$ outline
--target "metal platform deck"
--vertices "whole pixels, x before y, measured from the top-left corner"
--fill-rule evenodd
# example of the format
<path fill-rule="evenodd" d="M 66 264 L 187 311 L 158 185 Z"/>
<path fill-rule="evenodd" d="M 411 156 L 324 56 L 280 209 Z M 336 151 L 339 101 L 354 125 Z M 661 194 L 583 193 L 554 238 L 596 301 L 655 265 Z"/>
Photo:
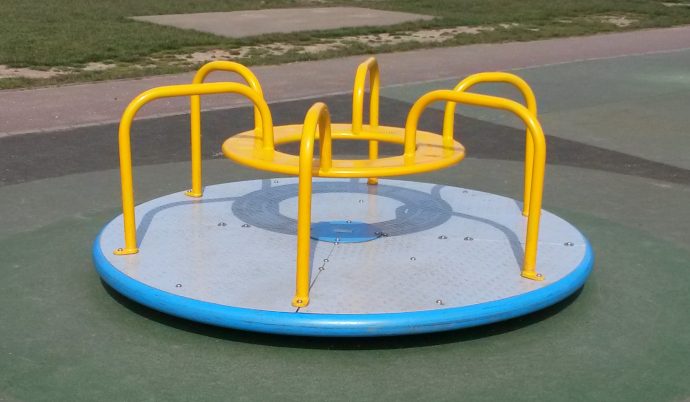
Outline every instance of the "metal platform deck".
<path fill-rule="evenodd" d="M 140 253 L 121 257 L 111 252 L 122 244 L 121 216 L 106 225 L 95 246 L 97 266 L 108 283 L 108 272 L 114 270 L 124 275 L 126 291 L 114 284 L 115 288 L 138 301 L 169 313 L 218 325 L 273 332 L 304 333 L 315 335 L 351 335 L 353 324 L 367 334 L 367 323 L 378 328 L 409 314 L 428 313 L 426 319 L 445 321 L 461 312 L 464 321 L 467 309 L 499 302 L 499 310 L 516 308 L 515 316 L 528 312 L 524 303 L 540 305 L 531 311 L 557 302 L 579 288 L 588 274 L 592 259 L 587 241 L 578 230 L 552 213 L 543 212 L 539 246 L 538 269 L 546 279 L 540 282 L 520 277 L 526 219 L 520 214 L 521 203 L 505 197 L 454 187 L 406 181 L 382 180 L 378 186 L 367 186 L 364 180 L 319 179 L 314 182 L 312 223 L 349 220 L 370 223 L 381 236 L 370 241 L 357 243 L 312 241 L 311 301 L 308 307 L 297 309 L 289 304 L 294 293 L 297 193 L 297 179 L 275 179 L 230 183 L 207 187 L 203 199 L 190 199 L 181 192 L 149 201 L 137 207 L 137 222 Z M 320 331 L 294 329 L 272 331 L 264 327 L 243 327 L 238 316 L 217 321 L 204 319 L 196 311 L 201 305 L 183 305 L 188 301 L 206 303 L 231 315 L 250 311 L 277 312 L 278 326 L 300 327 L 305 319 L 326 321 L 307 324 L 320 327 Z M 183 304 L 172 310 L 140 298 L 154 290 Z M 493 312 L 473 325 L 510 318 Z M 413 332 L 427 332 L 435 329 L 428 327 Z M 392 334 L 380 328 L 381 334 Z"/>

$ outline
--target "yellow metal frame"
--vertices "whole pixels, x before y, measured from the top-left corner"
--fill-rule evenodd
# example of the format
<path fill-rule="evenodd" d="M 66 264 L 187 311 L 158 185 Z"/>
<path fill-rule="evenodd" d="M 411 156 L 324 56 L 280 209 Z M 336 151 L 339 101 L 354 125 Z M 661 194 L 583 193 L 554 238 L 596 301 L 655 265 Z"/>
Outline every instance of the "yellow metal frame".
<path fill-rule="evenodd" d="M 296 307 L 303 307 L 308 305 L 309 301 L 310 273 L 310 264 L 311 210 L 314 146 L 317 130 L 320 143 L 320 167 L 326 170 L 330 169 L 332 161 L 331 119 L 327 106 L 323 103 L 316 103 L 309 110 L 306 115 L 303 127 L 300 146 L 299 165 L 298 206 L 297 232 L 296 293 L 291 304 Z"/>
<path fill-rule="evenodd" d="M 125 247 L 116 249 L 114 254 L 133 254 L 138 252 L 136 236 L 131 149 L 131 128 L 132 122 L 138 111 L 146 104 L 157 99 L 171 97 L 233 93 L 242 95 L 252 101 L 260 116 L 262 125 L 262 132 L 257 134 L 256 143 L 260 145 L 264 144 L 273 149 L 273 125 L 270 110 L 262 95 L 248 86 L 236 83 L 205 83 L 168 86 L 154 88 L 142 93 L 132 100 L 125 110 L 121 119 L 119 127 L 119 145 L 124 231 Z M 200 132 L 198 132 L 199 140 L 195 147 L 194 138 L 192 142 L 192 148 L 196 151 L 191 153 L 198 166 L 192 168 L 193 191 L 194 193 L 194 180 L 198 186 L 197 190 L 201 191 L 201 181 Z"/>
<path fill-rule="evenodd" d="M 528 84 L 521 78 L 513 74 L 502 72 L 485 72 L 471 75 L 457 84 L 454 90 L 459 92 L 463 92 L 468 90 L 474 86 L 481 83 L 503 83 L 510 84 L 516 88 L 522 95 L 528 110 L 536 120 L 537 114 L 537 104 L 535 96 Z M 528 217 L 530 199 L 533 162 L 533 145 L 532 136 L 527 127 L 526 132 L 526 145 L 524 170 L 523 215 Z M 447 102 L 444 113 L 443 135 L 453 137 L 455 112 L 456 106 L 456 102 Z"/>
<path fill-rule="evenodd" d="M 503 110 L 512 113 L 522 120 L 526 127 L 526 131 L 529 138 L 527 143 L 532 144 L 531 153 L 526 159 L 531 161 L 530 175 L 525 179 L 525 193 L 529 185 L 529 193 L 524 204 L 527 208 L 526 215 L 528 220 L 524 259 L 521 275 L 526 278 L 537 280 L 543 280 L 543 276 L 536 272 L 536 260 L 545 168 L 546 152 L 545 137 L 541 126 L 534 113 L 521 104 L 508 99 L 493 96 L 470 93 L 453 90 L 437 90 L 425 94 L 416 101 L 410 112 L 406 126 L 406 130 L 414 131 L 419 113 L 430 104 L 437 101 L 444 101 Z M 406 154 L 414 148 L 414 141 L 411 136 L 406 138 L 405 149 Z M 450 138 L 453 132 L 449 130 L 444 130 L 444 139 Z M 451 124 L 446 120 L 444 125 Z"/>
<path fill-rule="evenodd" d="M 322 159 L 315 163 L 313 175 L 321 177 L 369 177 L 368 184 L 376 184 L 377 177 L 405 175 L 428 172 L 456 164 L 464 158 L 464 147 L 452 138 L 452 134 L 443 136 L 427 132 L 417 132 L 415 120 L 413 130 L 379 126 L 379 109 L 380 75 L 378 65 L 374 58 L 370 58 L 358 66 L 354 82 L 352 109 L 353 116 L 352 125 L 342 124 L 332 124 L 331 139 L 364 140 L 369 142 L 369 160 L 353 160 L 341 159 L 330 161 L 327 169 L 322 166 Z M 222 147 L 223 153 L 229 158 L 243 165 L 258 169 L 284 174 L 297 175 L 300 167 L 299 157 L 279 151 L 272 147 L 257 146 L 256 142 L 257 134 L 255 129 L 232 136 L 225 141 Z M 272 145 L 301 141 L 303 133 L 301 125 L 277 126 Z M 378 145 L 380 141 L 398 144 L 405 144 L 405 153 L 399 156 L 378 158 Z M 370 96 L 369 125 L 363 125 L 365 87 L 367 76 L 369 77 Z"/>
<path fill-rule="evenodd" d="M 545 138 L 537 116 L 536 100 L 527 83 L 517 76 L 506 73 L 479 73 L 466 78 L 452 90 L 436 90 L 421 96 L 410 109 L 404 128 L 379 126 L 380 73 L 376 60 L 372 57 L 359 65 L 354 82 L 352 124 L 332 124 L 327 105 L 315 103 L 306 114 L 304 124 L 273 127 L 271 114 L 257 78 L 248 68 L 234 62 L 214 62 L 204 65 L 196 74 L 192 84 L 154 88 L 137 96 L 124 111 L 119 128 L 119 138 L 125 247 L 115 250 L 115 254 L 132 254 L 137 252 L 130 136 L 132 120 L 143 105 L 159 98 L 182 96 L 190 96 L 191 133 L 192 188 L 186 194 L 193 197 L 202 197 L 200 95 L 235 93 L 247 97 L 254 105 L 255 129 L 229 137 L 221 146 L 225 155 L 239 163 L 256 169 L 299 176 L 296 272 L 296 289 L 292 304 L 298 308 L 309 304 L 312 177 L 368 178 L 368 184 L 377 184 L 377 177 L 405 175 L 433 171 L 456 164 L 465 157 L 464 147 L 453 138 L 456 103 L 510 111 L 524 122 L 526 129 L 526 142 L 523 215 L 527 216 L 527 231 L 524 257 L 521 275 L 532 280 L 543 280 L 542 275 L 536 272 L 536 260 L 545 166 Z M 334 139 L 369 141 L 369 159 L 345 160 L 332 158 L 332 143 Z M 526 106 L 505 98 L 466 92 L 475 85 L 487 82 L 510 83 L 522 93 Z M 429 105 L 439 101 L 446 102 L 442 135 L 418 130 L 419 119 Z M 203 83 L 212 71 L 227 71 L 239 74 L 247 83 Z M 398 156 L 379 158 L 378 145 L 381 141 L 403 145 L 403 154 Z M 300 155 L 292 155 L 275 150 L 275 146 L 300 140 Z M 367 75 L 370 92 L 368 126 L 363 123 L 364 97 Z M 315 161 L 314 148 L 317 138 L 320 143 L 320 157 Z"/>
<path fill-rule="evenodd" d="M 440 135 L 419 130 L 416 134 L 416 151 L 413 157 L 407 158 L 402 155 L 385 157 L 374 159 L 333 159 L 328 168 L 324 168 L 321 159 L 314 163 L 314 176 L 343 178 L 360 177 L 385 177 L 430 172 L 454 165 L 461 161 L 465 154 L 464 147 L 455 140 L 450 147 L 445 147 Z M 250 130 L 230 137 L 221 145 L 224 155 L 242 165 L 257 169 L 295 176 L 299 174 L 299 156 L 274 150 L 270 152 L 256 148 L 254 131 Z M 331 124 L 331 136 L 333 140 L 355 140 L 387 142 L 402 145 L 405 141 L 405 130 L 397 127 L 380 126 L 377 132 L 366 131 L 353 135 L 350 124 Z M 274 141 L 277 145 L 301 141 L 303 125 L 275 126 Z"/>
<path fill-rule="evenodd" d="M 192 95 L 190 98 L 190 115 L 191 129 L 190 133 L 191 151 L 192 179 L 192 188 L 184 194 L 192 197 L 199 197 L 203 196 L 202 177 L 201 146 L 201 100 L 199 95 Z M 263 98 L 263 94 L 262 89 L 258 80 L 251 70 L 241 64 L 228 61 L 214 61 L 204 65 L 198 70 L 193 79 L 193 84 L 201 84 L 211 72 L 218 71 L 224 71 L 237 73 L 246 81 L 247 85 Z M 260 110 L 255 105 L 254 109 L 255 131 L 260 136 L 262 123 Z M 270 146 L 272 149 L 272 142 Z"/>

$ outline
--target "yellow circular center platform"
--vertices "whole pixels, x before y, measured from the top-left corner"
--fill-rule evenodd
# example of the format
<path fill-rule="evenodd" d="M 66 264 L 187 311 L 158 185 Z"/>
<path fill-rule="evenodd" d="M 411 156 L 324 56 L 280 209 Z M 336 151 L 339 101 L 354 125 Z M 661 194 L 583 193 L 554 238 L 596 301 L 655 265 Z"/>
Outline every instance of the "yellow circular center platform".
<path fill-rule="evenodd" d="M 453 140 L 451 144 L 445 145 L 442 135 L 424 131 L 416 131 L 416 152 L 410 156 L 401 155 L 371 159 L 333 159 L 330 168 L 323 168 L 318 159 L 314 161 L 313 176 L 324 177 L 384 177 L 428 172 L 451 166 L 461 161 L 465 155 L 465 148 L 458 142 Z M 290 175 L 299 175 L 299 156 L 272 149 L 264 149 L 261 134 L 252 129 L 229 138 L 221 145 L 224 155 L 240 164 L 258 169 Z M 346 140 L 377 141 L 404 145 L 405 129 L 389 126 L 378 126 L 375 130 L 365 125 L 360 133 L 353 133 L 352 124 L 331 124 L 331 136 L 333 140 Z M 300 141 L 302 137 L 303 125 L 295 124 L 274 127 L 274 142 L 276 146 Z"/>

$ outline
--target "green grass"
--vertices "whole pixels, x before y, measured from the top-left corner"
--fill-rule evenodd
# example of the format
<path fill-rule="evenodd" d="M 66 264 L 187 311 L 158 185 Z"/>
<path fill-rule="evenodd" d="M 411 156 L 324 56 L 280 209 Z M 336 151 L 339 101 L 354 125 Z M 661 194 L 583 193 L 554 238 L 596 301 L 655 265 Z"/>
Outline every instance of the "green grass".
<path fill-rule="evenodd" d="M 423 44 L 411 42 L 377 48 L 376 52 L 392 51 L 434 46 L 445 46 L 470 43 L 536 39 L 550 37 L 579 35 L 616 30 L 669 26 L 690 23 L 690 7 L 665 7 L 660 1 L 640 0 L 587 0 L 567 1 L 545 0 L 390 0 L 312 2 L 305 0 L 266 0 L 261 2 L 250 0 L 114 0 L 3 0 L 0 10 L 0 65 L 38 69 L 75 67 L 74 73 L 42 80 L 20 78 L 0 79 L 0 88 L 18 87 L 126 77 L 175 72 L 193 69 L 193 65 L 180 65 L 166 61 L 164 56 L 214 48 L 230 50 L 242 46 L 267 44 L 279 41 L 284 43 L 305 44 L 350 35 L 472 25 L 495 25 L 501 23 L 520 23 L 520 28 L 490 32 L 477 35 L 460 35 L 438 44 Z M 437 16 L 434 20 L 387 27 L 356 28 L 291 34 L 267 35 L 242 39 L 233 39 L 197 32 L 165 27 L 131 20 L 130 16 L 143 15 L 221 11 L 262 8 L 319 6 L 346 5 L 422 13 Z M 276 63 L 371 52 L 368 46 L 360 45 L 314 55 L 292 52 L 280 57 L 256 54 L 241 60 L 248 64 Z M 630 26 L 622 29 L 589 18 L 601 15 L 625 15 L 638 20 Z M 120 67 L 104 71 L 79 71 L 88 62 L 117 62 Z M 562 23 L 562 19 L 570 19 L 571 23 Z M 151 65 L 142 69 L 141 64 Z"/>

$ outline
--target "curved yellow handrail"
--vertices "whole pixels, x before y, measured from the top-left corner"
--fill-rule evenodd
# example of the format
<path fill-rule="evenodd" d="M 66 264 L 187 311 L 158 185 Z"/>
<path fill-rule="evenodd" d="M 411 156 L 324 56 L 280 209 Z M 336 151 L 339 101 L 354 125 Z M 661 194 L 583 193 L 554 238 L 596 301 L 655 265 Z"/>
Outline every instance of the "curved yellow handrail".
<path fill-rule="evenodd" d="M 542 275 L 536 272 L 536 261 L 537 247 L 544 178 L 546 152 L 545 138 L 540 124 L 535 115 L 524 106 L 511 100 L 493 96 L 449 90 L 437 90 L 425 94 L 416 101 L 409 112 L 406 123 L 405 132 L 404 155 L 408 157 L 413 157 L 415 152 L 417 126 L 421 113 L 432 103 L 438 101 L 446 101 L 504 110 L 512 113 L 521 119 L 525 125 L 533 146 L 532 176 L 530 194 L 525 252 L 522 270 L 522 276 L 530 279 L 539 280 L 543 279 Z M 447 140 L 452 141 L 452 133 L 445 132 L 443 139 L 445 144 Z"/>
<path fill-rule="evenodd" d="M 114 251 L 117 255 L 138 253 L 136 235 L 131 152 L 131 127 L 133 119 L 141 107 L 155 99 L 170 97 L 204 95 L 228 93 L 234 93 L 242 95 L 250 99 L 258 109 L 261 116 L 264 140 L 270 138 L 271 146 L 273 138 L 273 124 L 269 108 L 262 96 L 250 87 L 236 83 L 208 83 L 204 84 L 193 84 L 166 86 L 150 89 L 135 97 L 126 108 L 121 119 L 119 129 L 119 145 L 124 231 L 125 246 Z"/>
<path fill-rule="evenodd" d="M 373 57 L 371 57 L 359 65 L 356 73 L 353 92 L 352 123 L 352 130 L 353 134 L 357 134 L 363 131 L 363 117 L 365 85 L 367 75 L 370 75 L 369 85 L 370 91 L 369 114 L 369 126 L 370 130 L 375 131 L 379 125 L 379 105 L 380 83 L 380 75 L 377 60 Z M 369 158 L 373 160 L 378 158 L 378 141 L 369 141 Z M 374 185 L 378 183 L 377 178 L 368 178 L 368 184 Z"/>
<path fill-rule="evenodd" d="M 475 85 L 481 83 L 505 83 L 510 84 L 517 88 L 521 93 L 524 99 L 526 107 L 536 118 L 537 114 L 537 104 L 535 96 L 528 84 L 521 78 L 513 74 L 502 72 L 488 72 L 470 75 L 457 84 L 453 91 L 461 92 L 466 91 Z M 526 132 L 525 167 L 524 174 L 523 209 L 522 214 L 528 217 L 529 209 L 532 174 L 533 145 L 530 133 Z M 456 107 L 456 102 L 447 102 L 444 113 L 443 134 L 453 136 L 455 111 Z"/>
<path fill-rule="evenodd" d="M 199 197 L 203 196 L 202 183 L 201 140 L 201 104 L 199 95 L 192 95 L 190 98 L 190 116 L 191 130 L 190 134 L 191 150 L 192 182 L 192 189 L 184 194 L 193 197 Z M 248 68 L 241 64 L 228 61 L 213 61 L 204 65 L 198 70 L 193 79 L 193 84 L 198 84 L 203 83 L 207 76 L 214 71 L 225 71 L 237 73 L 247 82 L 247 84 L 263 98 L 263 93 L 259 82 L 256 76 Z M 261 133 L 261 114 L 255 105 L 254 109 L 255 131 L 258 137 Z M 265 141 L 263 145 L 268 145 Z"/>
<path fill-rule="evenodd" d="M 324 169 L 330 168 L 332 159 L 331 119 L 327 106 L 320 102 L 313 105 L 306 114 L 300 147 L 299 166 L 298 209 L 297 229 L 296 290 L 292 305 L 296 307 L 306 307 L 309 301 L 310 274 L 309 263 L 310 257 L 311 211 L 314 143 L 316 138 L 316 130 L 319 129 L 320 149 L 320 166 Z"/>

